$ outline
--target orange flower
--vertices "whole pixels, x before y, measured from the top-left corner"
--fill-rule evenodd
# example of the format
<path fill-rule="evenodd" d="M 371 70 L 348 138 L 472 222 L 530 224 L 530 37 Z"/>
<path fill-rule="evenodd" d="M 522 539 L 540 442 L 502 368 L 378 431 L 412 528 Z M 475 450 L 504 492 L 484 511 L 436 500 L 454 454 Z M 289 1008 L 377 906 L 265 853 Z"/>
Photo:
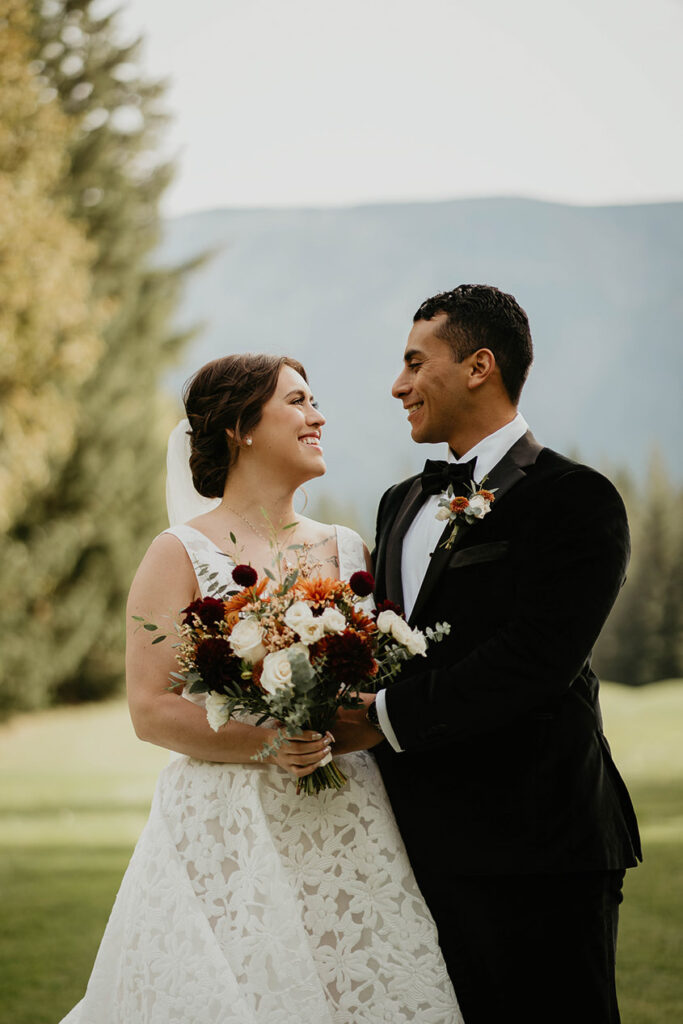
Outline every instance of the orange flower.
<path fill-rule="evenodd" d="M 377 631 L 376 621 L 355 608 L 352 608 L 348 615 L 352 627 L 358 631 L 367 634 Z"/>
<path fill-rule="evenodd" d="M 458 513 L 464 511 L 468 506 L 469 502 L 468 498 L 462 496 L 458 496 L 453 498 L 450 503 L 450 508 L 453 513 Z"/>
<path fill-rule="evenodd" d="M 231 611 L 225 613 L 225 620 L 227 624 L 229 631 L 231 631 L 239 620 L 239 612 L 235 611 Z"/>
<path fill-rule="evenodd" d="M 488 490 L 482 489 L 476 492 L 486 500 L 490 502 L 494 502 L 494 494 Z"/>
<path fill-rule="evenodd" d="M 232 612 L 238 612 L 254 600 L 254 595 L 259 596 L 263 591 L 268 583 L 267 578 L 263 578 L 254 588 L 248 588 L 241 591 L 225 602 L 225 610 L 226 616 Z"/>
<path fill-rule="evenodd" d="M 346 586 L 343 581 L 333 578 L 312 577 L 308 578 L 299 577 L 294 588 L 295 592 L 300 595 L 303 600 L 308 601 L 313 605 L 320 606 L 334 600 L 335 596 L 343 593 Z"/>

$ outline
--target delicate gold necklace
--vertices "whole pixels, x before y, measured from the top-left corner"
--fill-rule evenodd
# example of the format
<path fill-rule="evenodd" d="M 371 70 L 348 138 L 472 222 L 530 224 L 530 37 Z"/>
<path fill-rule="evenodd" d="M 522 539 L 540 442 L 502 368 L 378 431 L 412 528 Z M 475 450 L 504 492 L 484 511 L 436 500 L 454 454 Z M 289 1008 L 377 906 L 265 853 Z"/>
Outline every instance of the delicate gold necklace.
<path fill-rule="evenodd" d="M 251 530 L 255 534 L 270 544 L 271 538 L 267 537 L 264 533 L 252 524 L 248 518 L 232 507 L 225 504 L 225 508 L 227 509 L 243 521 Z M 299 523 L 297 519 L 296 523 L 296 527 L 298 527 Z"/>

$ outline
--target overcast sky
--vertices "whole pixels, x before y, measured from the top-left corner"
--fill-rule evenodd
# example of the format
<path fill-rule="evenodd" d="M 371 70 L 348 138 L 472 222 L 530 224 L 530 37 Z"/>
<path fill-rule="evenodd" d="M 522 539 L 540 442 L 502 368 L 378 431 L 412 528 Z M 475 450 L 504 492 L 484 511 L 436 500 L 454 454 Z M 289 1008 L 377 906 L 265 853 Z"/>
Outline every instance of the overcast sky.
<path fill-rule="evenodd" d="M 683 2 L 676 0 L 237 0 L 126 0 L 121 20 L 125 32 L 145 35 L 143 66 L 149 74 L 170 79 L 167 103 L 174 116 L 167 147 L 179 158 L 178 175 L 166 198 L 166 212 L 173 214 L 220 206 L 296 206 L 491 195 L 517 195 L 579 203 L 613 203 L 683 199 L 682 67 Z"/>

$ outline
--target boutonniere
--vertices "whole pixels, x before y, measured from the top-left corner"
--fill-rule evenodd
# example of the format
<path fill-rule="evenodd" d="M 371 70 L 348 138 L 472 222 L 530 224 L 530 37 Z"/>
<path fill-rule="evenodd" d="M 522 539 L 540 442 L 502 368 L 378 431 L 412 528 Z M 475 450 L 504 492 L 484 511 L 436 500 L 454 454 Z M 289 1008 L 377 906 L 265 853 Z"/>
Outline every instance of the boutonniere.
<path fill-rule="evenodd" d="M 437 520 L 452 524 L 452 530 L 442 546 L 449 549 L 453 544 L 459 528 L 463 525 L 470 525 L 476 521 L 482 519 L 490 512 L 494 497 L 495 489 L 493 491 L 480 488 L 472 480 L 469 485 L 470 491 L 467 496 L 453 496 L 453 488 L 450 484 L 446 492 L 441 496 L 438 503 Z M 480 483 L 485 483 L 486 476 Z"/>

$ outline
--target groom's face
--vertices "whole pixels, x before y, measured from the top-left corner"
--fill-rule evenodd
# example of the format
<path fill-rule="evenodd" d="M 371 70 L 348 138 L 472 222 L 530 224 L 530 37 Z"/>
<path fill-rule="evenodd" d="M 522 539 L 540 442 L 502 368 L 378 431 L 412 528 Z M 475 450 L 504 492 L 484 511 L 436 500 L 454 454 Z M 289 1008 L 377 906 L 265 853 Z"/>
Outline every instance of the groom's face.
<path fill-rule="evenodd" d="M 469 408 L 469 391 L 467 384 L 469 369 L 465 362 L 457 363 L 448 342 L 434 335 L 446 318 L 446 314 L 440 314 L 430 320 L 419 320 L 415 322 L 409 336 L 404 355 L 404 368 L 392 387 L 392 395 L 401 401 L 407 411 L 413 440 L 419 443 L 438 443 L 452 439 Z"/>

